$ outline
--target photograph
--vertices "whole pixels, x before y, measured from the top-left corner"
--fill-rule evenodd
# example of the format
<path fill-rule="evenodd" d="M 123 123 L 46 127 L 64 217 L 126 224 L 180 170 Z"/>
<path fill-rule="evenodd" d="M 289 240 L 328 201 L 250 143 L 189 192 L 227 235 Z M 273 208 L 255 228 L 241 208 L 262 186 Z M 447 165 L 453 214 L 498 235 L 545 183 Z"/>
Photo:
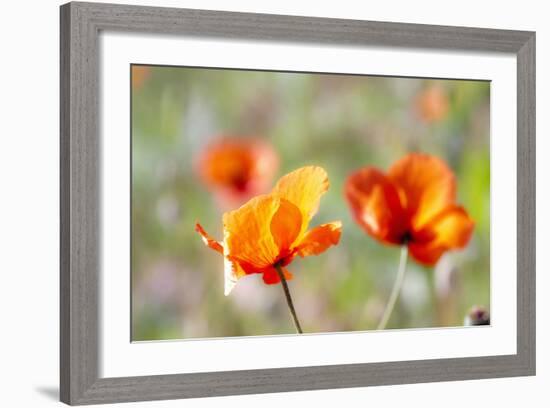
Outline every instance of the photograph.
<path fill-rule="evenodd" d="M 3 9 L 2 120 L 2 268 L 4 272 L 2 358 L 5 379 L 0 407 L 218 408 L 226 404 L 240 408 L 335 408 L 394 407 L 417 408 L 546 408 L 550 399 L 550 324 L 545 324 L 550 306 L 550 257 L 545 256 L 550 216 L 550 195 L 546 175 L 550 173 L 549 103 L 550 26 L 543 2 L 469 2 L 450 6 L 434 0 L 373 2 L 225 1 L 120 0 L 6 2 Z"/>
<path fill-rule="evenodd" d="M 130 64 L 129 69 L 131 116 L 131 338 L 132 342 L 369 331 L 464 327 L 471 331 L 490 324 L 491 303 L 490 170 L 490 81 L 457 79 L 378 76 L 339 73 L 285 72 L 219 68 Z"/>

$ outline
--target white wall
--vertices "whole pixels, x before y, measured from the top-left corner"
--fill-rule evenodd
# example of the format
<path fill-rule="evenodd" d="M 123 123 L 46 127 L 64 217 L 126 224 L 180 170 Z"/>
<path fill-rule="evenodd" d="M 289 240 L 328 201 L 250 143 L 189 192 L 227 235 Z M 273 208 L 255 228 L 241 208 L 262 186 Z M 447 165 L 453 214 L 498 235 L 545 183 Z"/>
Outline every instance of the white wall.
<path fill-rule="evenodd" d="M 0 84 L 0 247 L 0 272 L 3 279 L 0 288 L 1 331 L 0 372 L 5 382 L 0 392 L 1 406 L 52 406 L 56 404 L 58 375 L 58 61 L 58 0 L 7 2 L 2 5 Z M 139 4 L 362 19 L 533 30 L 537 30 L 538 113 L 537 117 L 538 227 L 538 296 L 537 377 L 353 389 L 205 399 L 186 401 L 186 407 L 212 407 L 221 404 L 237 404 L 242 407 L 267 407 L 344 404 L 349 407 L 380 406 L 466 407 L 489 406 L 510 407 L 514 406 L 545 407 L 549 405 L 550 363 L 548 347 L 550 336 L 548 321 L 550 298 L 546 293 L 549 283 L 550 261 L 544 256 L 550 241 L 545 229 L 549 227 L 550 196 L 544 175 L 550 174 L 549 145 L 550 130 L 547 112 L 549 108 L 550 33 L 543 1 L 526 0 L 508 5 L 501 1 L 403 1 L 362 2 L 347 0 L 332 2 L 300 2 L 289 0 L 261 2 L 249 0 L 209 0 L 149 1 L 127 0 Z M 174 407 L 183 405 L 181 401 L 124 404 L 124 407 Z"/>

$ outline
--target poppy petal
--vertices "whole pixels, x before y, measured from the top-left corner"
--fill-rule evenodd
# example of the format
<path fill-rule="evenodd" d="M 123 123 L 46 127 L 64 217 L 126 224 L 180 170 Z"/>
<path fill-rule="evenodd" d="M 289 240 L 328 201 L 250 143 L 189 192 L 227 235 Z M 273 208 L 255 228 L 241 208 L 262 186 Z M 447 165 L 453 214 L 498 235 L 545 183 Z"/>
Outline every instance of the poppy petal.
<path fill-rule="evenodd" d="M 339 221 L 329 223 L 320 225 L 312 229 L 305 234 L 296 248 L 296 252 L 302 257 L 313 255 L 317 255 L 323 252 L 331 246 L 338 244 L 341 235 L 342 227 L 342 223 Z"/>
<path fill-rule="evenodd" d="M 473 221 L 462 207 L 452 206 L 439 214 L 422 229 L 418 232 L 414 233 L 413 240 L 409 245 L 409 249 L 413 257 L 421 263 L 429 265 L 434 265 L 446 250 L 463 248 L 467 245 L 470 239 L 475 225 Z"/>
<path fill-rule="evenodd" d="M 284 252 L 288 251 L 300 234 L 302 222 L 302 215 L 299 209 L 289 201 L 281 198 L 279 207 L 277 211 L 274 215 L 271 221 L 271 232 L 275 243 L 279 249 L 280 255 L 284 256 Z"/>
<path fill-rule="evenodd" d="M 210 236 L 199 223 L 196 223 L 195 230 L 197 232 L 202 236 L 202 239 L 205 244 L 206 245 L 212 249 L 213 249 L 222 254 L 223 254 L 223 246 L 217 241 Z"/>
<path fill-rule="evenodd" d="M 419 229 L 427 223 L 432 218 L 454 202 L 456 194 L 456 183 L 454 175 L 445 162 L 436 157 L 424 154 L 412 153 L 397 161 L 389 170 L 388 176 L 398 190 L 403 206 L 410 217 L 413 228 Z"/>
<path fill-rule="evenodd" d="M 372 167 L 366 167 L 357 171 L 347 178 L 345 186 L 345 194 L 355 220 L 360 225 L 373 237 L 383 242 L 397 244 L 401 244 L 407 229 L 407 225 L 403 210 L 398 193 L 390 179 L 380 171 Z"/>
<path fill-rule="evenodd" d="M 278 274 L 277 270 L 273 267 L 271 267 L 266 269 L 263 273 L 263 279 L 264 283 L 269 284 L 276 284 L 280 282 L 281 281 Z M 282 269 L 284 276 L 286 280 L 290 280 L 294 277 L 293 276 L 287 269 L 283 267 Z"/>
<path fill-rule="evenodd" d="M 224 257 L 224 294 L 225 296 L 229 295 L 239 279 L 247 274 L 241 265 L 237 262 L 232 260 L 228 257 Z"/>
<path fill-rule="evenodd" d="M 323 168 L 316 166 L 307 166 L 296 170 L 282 177 L 277 183 L 272 192 L 272 193 L 293 203 L 302 212 L 302 233 L 306 229 L 310 219 L 315 215 L 318 209 L 321 196 L 328 190 L 329 186 L 328 176 L 326 172 Z"/>
<path fill-rule="evenodd" d="M 280 199 L 269 195 L 262 195 L 254 198 L 242 206 L 237 210 L 225 213 L 223 217 L 224 233 L 224 246 L 227 252 L 226 255 L 239 262 L 248 264 L 257 269 L 262 269 L 270 265 L 273 265 L 278 255 L 279 251 L 271 232 L 271 222 L 280 205 Z"/>
<path fill-rule="evenodd" d="M 252 143 L 248 142 L 251 146 L 251 153 L 255 159 L 252 175 L 251 183 L 260 184 L 262 188 L 272 183 L 272 179 L 279 165 L 279 159 L 277 153 L 271 145 L 261 139 L 257 139 Z"/>

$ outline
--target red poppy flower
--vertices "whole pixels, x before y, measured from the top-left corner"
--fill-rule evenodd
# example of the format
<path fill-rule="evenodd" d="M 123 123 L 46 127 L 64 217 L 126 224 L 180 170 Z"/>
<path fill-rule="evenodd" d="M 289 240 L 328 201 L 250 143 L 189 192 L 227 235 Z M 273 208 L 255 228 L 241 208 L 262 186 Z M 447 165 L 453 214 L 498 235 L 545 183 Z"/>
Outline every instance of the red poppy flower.
<path fill-rule="evenodd" d="M 214 192 L 225 207 L 236 207 L 250 198 L 266 191 L 271 183 L 278 166 L 278 157 L 271 145 L 261 139 L 253 138 L 222 138 L 206 147 L 199 159 L 198 170 L 203 182 Z"/>
<path fill-rule="evenodd" d="M 224 242 L 219 242 L 208 235 L 199 223 L 195 229 L 202 237 L 205 244 L 224 256 L 225 266 L 225 295 L 229 293 L 239 279 L 250 274 L 261 273 L 266 284 L 275 284 L 281 281 L 277 268 L 281 268 L 287 281 L 293 277 L 285 267 L 293 261 L 296 255 L 302 256 L 317 255 L 339 242 L 341 231 L 341 222 L 337 221 L 318 226 L 308 231 L 308 225 L 311 218 L 316 214 L 321 196 L 327 191 L 329 184 L 326 172 L 321 167 L 309 166 L 293 171 L 280 179 L 270 194 L 257 196 L 236 210 L 225 213 L 223 217 Z"/>
<path fill-rule="evenodd" d="M 412 256 L 419 262 L 426 265 L 434 265 L 446 251 L 465 247 L 469 241 L 475 224 L 464 208 L 455 204 L 456 194 L 456 181 L 453 173 L 443 161 L 433 156 L 414 153 L 406 156 L 395 163 L 386 174 L 373 167 L 365 167 L 350 175 L 345 184 L 345 194 L 355 220 L 372 237 L 385 244 L 407 245 Z"/>
<path fill-rule="evenodd" d="M 420 92 L 417 96 L 415 102 L 415 110 L 418 117 L 424 122 L 431 123 L 442 120 L 447 116 L 449 109 L 449 99 L 447 94 L 441 86 L 436 86 L 434 85 Z"/>
<path fill-rule="evenodd" d="M 144 84 L 151 74 L 151 67 L 138 65 L 133 65 L 131 74 L 132 90 L 138 90 Z"/>

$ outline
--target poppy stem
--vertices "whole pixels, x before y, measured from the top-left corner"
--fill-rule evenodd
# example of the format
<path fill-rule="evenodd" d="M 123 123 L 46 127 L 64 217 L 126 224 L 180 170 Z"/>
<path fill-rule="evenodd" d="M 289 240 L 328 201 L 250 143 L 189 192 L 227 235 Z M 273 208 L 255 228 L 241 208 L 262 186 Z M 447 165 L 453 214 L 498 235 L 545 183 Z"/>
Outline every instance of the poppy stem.
<path fill-rule="evenodd" d="M 384 330 L 388 322 L 393 310 L 404 280 L 405 273 L 408 253 L 408 249 L 407 245 L 402 245 L 400 259 L 399 267 L 395 282 L 389 299 L 383 314 L 382 318 L 379 323 L 377 330 Z"/>
<path fill-rule="evenodd" d="M 276 270 L 281 281 L 282 286 L 284 291 L 288 307 L 290 311 L 297 333 L 301 334 L 303 333 L 298 319 L 296 313 L 286 279 L 283 272 L 280 264 L 276 263 L 274 266 Z"/>

